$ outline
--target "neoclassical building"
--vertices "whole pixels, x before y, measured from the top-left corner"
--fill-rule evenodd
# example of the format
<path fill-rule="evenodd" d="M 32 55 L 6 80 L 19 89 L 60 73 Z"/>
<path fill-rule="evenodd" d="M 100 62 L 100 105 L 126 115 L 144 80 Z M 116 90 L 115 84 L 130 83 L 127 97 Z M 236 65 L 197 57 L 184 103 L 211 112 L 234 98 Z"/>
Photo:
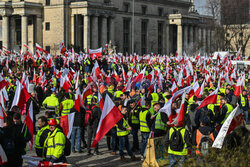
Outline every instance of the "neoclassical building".
<path fill-rule="evenodd" d="M 0 0 L 0 24 L 2 31 L 0 38 L 2 45 L 12 50 L 18 50 L 21 48 L 25 49 L 24 44 L 28 45 L 31 51 L 35 48 L 35 43 L 38 43 L 53 54 L 59 53 L 59 44 L 62 40 L 68 48 L 74 47 L 77 50 L 84 50 L 102 47 L 110 41 L 116 46 L 118 52 L 135 52 L 141 54 L 154 52 L 164 54 L 194 50 L 195 49 L 207 52 L 211 51 L 213 31 L 209 27 L 210 18 L 206 16 L 202 16 L 195 12 L 192 0 Z"/>

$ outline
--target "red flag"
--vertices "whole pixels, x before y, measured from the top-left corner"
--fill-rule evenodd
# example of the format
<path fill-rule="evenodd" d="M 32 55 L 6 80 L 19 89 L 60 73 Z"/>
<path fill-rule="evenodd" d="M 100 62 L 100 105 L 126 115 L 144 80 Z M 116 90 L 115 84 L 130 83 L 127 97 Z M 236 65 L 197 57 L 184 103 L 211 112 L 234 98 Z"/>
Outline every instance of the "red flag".
<path fill-rule="evenodd" d="M 124 69 L 122 65 L 122 71 L 124 82 L 127 82 L 127 74 L 126 74 Z"/>
<path fill-rule="evenodd" d="M 63 131 L 63 132 L 67 138 L 69 138 L 71 134 L 74 120 L 75 113 L 70 113 L 72 114 L 65 115 L 60 117 L 60 126 L 62 127 Z"/>
<path fill-rule="evenodd" d="M 7 116 L 3 109 L 1 103 L 0 105 L 0 126 L 2 129 L 4 122 L 4 118 Z"/>
<path fill-rule="evenodd" d="M 92 70 L 92 78 L 94 82 L 97 82 L 97 79 L 100 78 L 100 74 L 102 74 L 98 64 L 97 61 L 96 61 Z"/>
<path fill-rule="evenodd" d="M 219 88 L 218 88 L 208 96 L 202 101 L 200 105 L 197 109 L 197 110 L 208 105 L 209 104 L 216 104 L 217 102 L 217 96 Z"/>
<path fill-rule="evenodd" d="M 65 47 L 63 42 L 61 41 L 59 45 L 60 53 L 63 54 L 66 52 L 66 47 Z"/>
<path fill-rule="evenodd" d="M 19 109 L 22 109 L 30 97 L 30 94 L 28 93 L 26 88 L 18 81 L 17 80 L 17 84 L 15 94 L 14 99 L 12 103 L 12 107 L 16 105 L 16 107 L 17 105 Z"/>
<path fill-rule="evenodd" d="M 123 118 L 123 116 L 108 95 L 109 94 L 106 94 L 105 101 L 103 108 L 102 114 L 100 119 L 96 134 L 96 136 L 91 146 L 91 147 L 95 147 L 99 140 L 101 140 L 108 131 L 115 126 L 115 125 L 119 120 Z"/>
<path fill-rule="evenodd" d="M 173 95 L 178 89 L 177 85 L 176 85 L 175 81 L 174 81 L 171 88 L 172 94 Z"/>
<path fill-rule="evenodd" d="M 89 54 L 92 60 L 95 56 L 96 56 L 98 60 L 100 56 L 101 58 L 102 52 L 102 48 L 98 48 L 100 49 L 89 49 Z"/>
<path fill-rule="evenodd" d="M 81 89 L 77 88 L 75 102 L 74 108 L 79 112 L 80 112 L 80 108 L 82 103 L 81 99 L 81 95 L 80 90 Z"/>
<path fill-rule="evenodd" d="M 29 141 L 30 145 L 31 149 L 32 148 L 33 142 L 33 102 L 31 101 L 28 112 L 27 114 L 24 123 L 25 121 L 25 124 L 27 127 L 31 135 L 31 140 Z"/>
<path fill-rule="evenodd" d="M 199 96 L 201 89 L 199 85 L 198 81 L 196 81 L 193 86 L 194 94 L 196 97 L 200 97 Z"/>
<path fill-rule="evenodd" d="M 99 104 L 101 111 L 103 111 L 104 101 L 103 97 L 101 96 L 100 92 L 98 92 L 98 96 Z"/>

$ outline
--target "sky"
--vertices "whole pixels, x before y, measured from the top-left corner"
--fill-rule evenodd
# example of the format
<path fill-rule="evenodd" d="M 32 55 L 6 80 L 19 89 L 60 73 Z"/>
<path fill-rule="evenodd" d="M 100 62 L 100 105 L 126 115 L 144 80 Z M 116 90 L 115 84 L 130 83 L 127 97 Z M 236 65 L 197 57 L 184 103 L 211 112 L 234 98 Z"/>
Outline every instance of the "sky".
<path fill-rule="evenodd" d="M 206 4 L 206 0 L 194 0 L 195 9 L 199 11 L 198 12 L 201 14 L 205 14 L 203 15 L 207 14 L 204 8 L 204 7 Z"/>

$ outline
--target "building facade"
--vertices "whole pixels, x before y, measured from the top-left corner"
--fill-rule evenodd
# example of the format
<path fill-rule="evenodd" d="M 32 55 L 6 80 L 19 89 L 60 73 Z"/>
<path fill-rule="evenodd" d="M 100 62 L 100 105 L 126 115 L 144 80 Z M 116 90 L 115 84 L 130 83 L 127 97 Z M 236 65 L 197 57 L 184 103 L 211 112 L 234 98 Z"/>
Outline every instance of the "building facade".
<path fill-rule="evenodd" d="M 0 26 L 2 22 L 2 34 L 0 38 L 2 45 L 12 50 L 26 49 L 23 44 L 28 45 L 32 51 L 35 47 L 35 42 L 53 54 L 59 54 L 59 44 L 62 40 L 68 48 L 74 48 L 79 51 L 80 50 L 95 49 L 103 46 L 110 41 L 116 46 L 118 52 L 128 53 L 135 52 L 139 54 L 151 53 L 152 52 L 161 54 L 165 54 L 178 52 L 180 54 L 184 51 L 202 50 L 205 52 L 211 52 L 213 32 L 209 26 L 209 17 L 200 15 L 194 12 L 192 0 L 96 0 L 0 0 Z"/>

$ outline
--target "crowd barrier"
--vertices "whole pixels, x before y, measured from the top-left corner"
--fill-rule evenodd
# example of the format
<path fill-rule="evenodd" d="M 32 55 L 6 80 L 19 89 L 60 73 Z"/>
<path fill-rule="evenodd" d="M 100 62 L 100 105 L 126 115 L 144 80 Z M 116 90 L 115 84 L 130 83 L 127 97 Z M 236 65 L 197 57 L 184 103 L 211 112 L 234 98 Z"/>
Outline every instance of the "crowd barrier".
<path fill-rule="evenodd" d="M 164 145 L 164 137 L 158 137 L 154 138 L 149 138 L 147 144 L 146 157 L 143 163 L 142 162 L 142 167 L 158 167 L 165 166 L 170 163 L 169 162 L 167 156 L 167 149 Z"/>

